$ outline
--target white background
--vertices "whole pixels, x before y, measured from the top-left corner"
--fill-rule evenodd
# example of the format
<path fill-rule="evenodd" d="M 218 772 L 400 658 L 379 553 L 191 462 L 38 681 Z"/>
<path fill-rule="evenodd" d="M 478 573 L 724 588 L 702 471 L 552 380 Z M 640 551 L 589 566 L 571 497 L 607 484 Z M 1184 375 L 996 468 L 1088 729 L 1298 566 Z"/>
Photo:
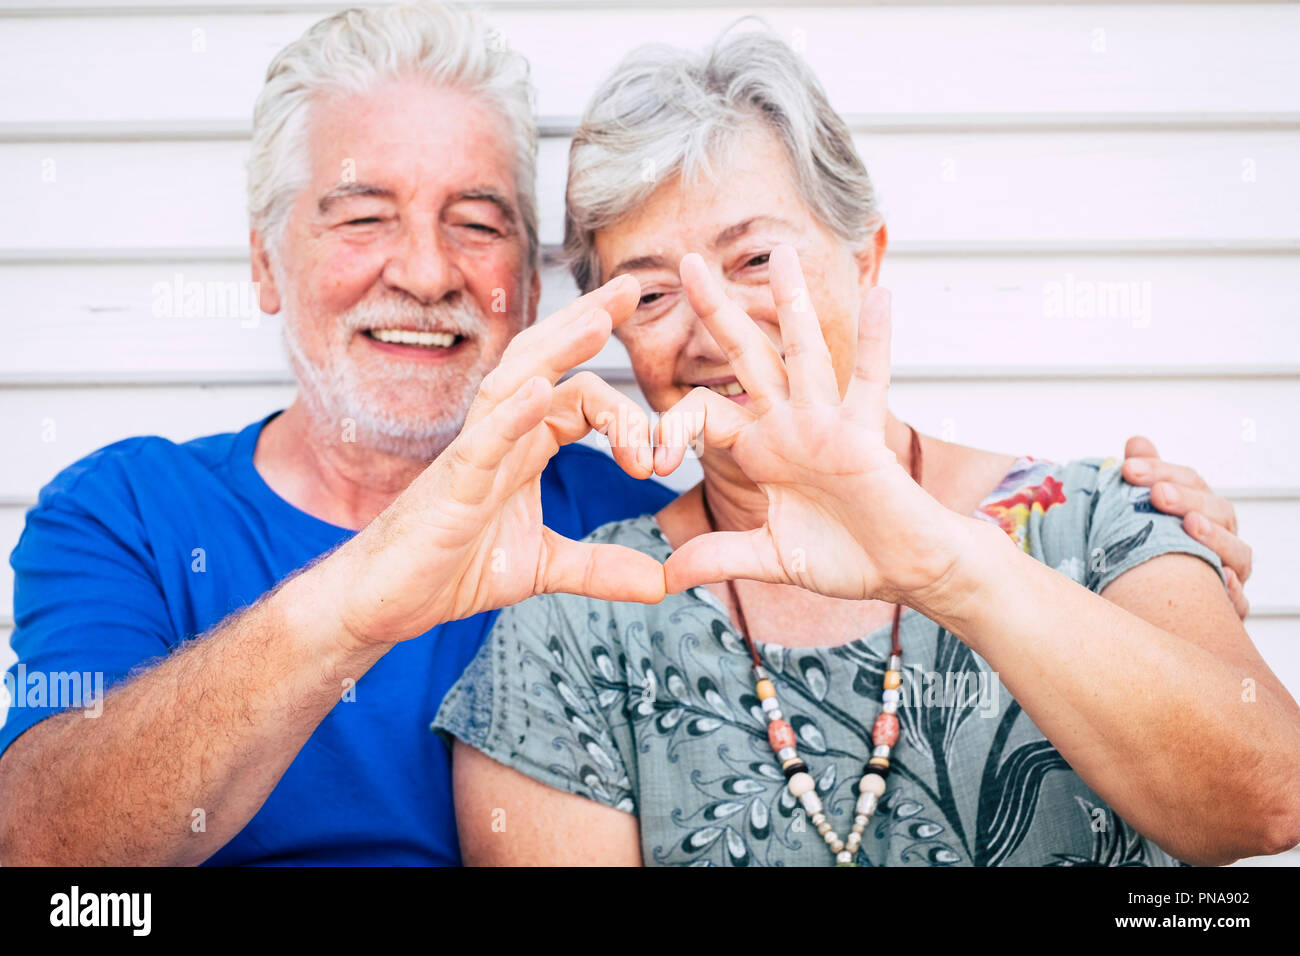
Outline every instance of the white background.
<path fill-rule="evenodd" d="M 1248 630 L 1280 677 L 1300 694 L 1300 607 L 1293 584 L 1300 561 L 1300 459 L 1295 412 L 1300 406 L 1300 5 L 1263 3 L 764 4 L 518 0 L 484 5 L 492 19 L 533 64 L 542 130 L 539 191 L 543 239 L 551 249 L 560 241 L 566 138 L 598 80 L 637 42 L 659 40 L 700 47 L 743 13 L 757 12 L 804 52 L 856 134 L 880 196 L 892 240 L 881 277 L 895 294 L 895 411 L 923 430 L 984 448 L 1051 458 L 1120 454 L 1127 435 L 1146 432 L 1167 458 L 1194 464 L 1238 509 L 1243 534 L 1256 550 Z M 179 440 L 240 427 L 289 401 L 292 390 L 275 320 L 154 317 L 155 283 L 247 280 L 243 163 L 251 108 L 270 56 L 336 4 L 277 0 L 273 12 L 250 2 L 0 1 L 0 550 L 9 553 L 40 487 L 75 458 L 116 439 L 150 432 Z M 1116 282 L 1150 296 L 1150 307 L 1107 316 L 1052 315 L 1053 291 L 1080 291 Z M 574 294 L 567 276 L 552 267 L 545 275 L 544 314 Z M 635 392 L 616 344 L 593 365 Z M 11 626 L 11 569 L 0 568 L 0 642 Z M 1 642 L 0 668 L 13 659 Z"/>

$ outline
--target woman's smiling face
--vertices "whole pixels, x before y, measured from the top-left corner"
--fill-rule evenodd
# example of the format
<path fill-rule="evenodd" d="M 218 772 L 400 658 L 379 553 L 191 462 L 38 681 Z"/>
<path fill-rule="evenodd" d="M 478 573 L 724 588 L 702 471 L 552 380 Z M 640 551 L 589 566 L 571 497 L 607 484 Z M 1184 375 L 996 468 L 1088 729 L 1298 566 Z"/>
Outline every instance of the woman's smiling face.
<path fill-rule="evenodd" d="M 627 350 L 640 388 L 654 411 L 665 411 L 697 386 L 711 387 L 740 403 L 746 403 L 727 358 L 691 308 L 677 271 L 682 257 L 691 251 L 700 254 L 728 294 L 781 349 L 781 335 L 768 280 L 767 257 L 773 247 L 784 242 L 796 249 L 810 296 L 829 348 L 842 395 L 854 366 L 858 310 L 862 295 L 875 283 L 886 240 L 883 225 L 860 251 L 822 226 L 799 195 L 787 156 L 775 136 L 757 122 L 709 160 L 714 175 L 689 182 L 676 177 L 660 186 L 640 209 L 613 226 L 598 231 L 594 237 L 601 268 L 601 282 L 627 271 L 641 284 L 642 298 L 635 315 L 616 331 Z"/>

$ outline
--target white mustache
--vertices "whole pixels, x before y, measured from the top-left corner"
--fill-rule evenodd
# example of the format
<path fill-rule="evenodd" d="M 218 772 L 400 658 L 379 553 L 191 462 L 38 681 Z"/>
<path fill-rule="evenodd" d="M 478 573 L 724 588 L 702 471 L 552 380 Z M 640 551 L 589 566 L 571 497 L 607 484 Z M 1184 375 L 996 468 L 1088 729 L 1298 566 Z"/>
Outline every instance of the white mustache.
<path fill-rule="evenodd" d="M 458 297 L 451 302 L 425 307 L 406 298 L 373 303 L 362 303 L 342 315 L 338 321 L 349 333 L 379 328 L 400 328 L 414 331 L 450 333 L 467 338 L 481 336 L 486 332 L 487 320 L 478 305 L 465 297 Z"/>

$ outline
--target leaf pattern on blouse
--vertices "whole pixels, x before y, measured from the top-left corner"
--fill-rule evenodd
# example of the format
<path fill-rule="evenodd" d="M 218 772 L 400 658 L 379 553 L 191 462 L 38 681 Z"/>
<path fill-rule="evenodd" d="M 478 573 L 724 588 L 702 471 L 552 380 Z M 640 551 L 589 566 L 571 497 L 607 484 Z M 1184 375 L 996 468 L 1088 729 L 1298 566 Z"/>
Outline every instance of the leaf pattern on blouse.
<path fill-rule="evenodd" d="M 503 611 L 477 657 L 444 701 L 433 726 L 445 739 L 456 737 L 545 784 L 638 816 L 643 859 L 647 864 L 713 866 L 830 865 L 830 852 L 789 790 L 766 740 L 767 723 L 754 688 L 748 654 L 717 598 L 701 587 L 651 606 L 601 602 L 573 595 L 543 595 Z M 900 730 L 887 787 L 856 859 L 860 865 L 1097 866 L 1174 865 L 1175 861 L 1116 815 L 1072 770 L 980 656 L 946 630 L 912 610 L 902 617 L 903 675 L 898 712 Z M 1033 556 L 1098 592 L 1124 570 L 1161 553 L 1195 553 L 1219 568 L 1216 556 L 1183 533 L 1180 521 L 1152 510 L 1148 495 L 1121 482 L 1115 462 L 1092 459 L 1062 465 L 1022 458 L 981 508 L 980 516 L 999 524 Z M 834 828 L 843 836 L 849 831 L 891 644 L 888 626 L 861 639 L 830 648 L 756 644 Z M 588 539 L 624 544 L 663 561 L 671 550 L 652 515 L 599 528 Z"/>

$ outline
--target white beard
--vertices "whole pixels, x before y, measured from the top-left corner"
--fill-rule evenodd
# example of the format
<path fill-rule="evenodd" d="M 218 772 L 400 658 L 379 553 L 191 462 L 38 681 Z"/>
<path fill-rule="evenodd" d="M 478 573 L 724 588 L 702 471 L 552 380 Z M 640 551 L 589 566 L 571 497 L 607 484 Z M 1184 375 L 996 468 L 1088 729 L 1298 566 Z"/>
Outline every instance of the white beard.
<path fill-rule="evenodd" d="M 495 362 L 495 356 L 486 356 L 470 370 L 447 370 L 413 362 L 393 361 L 386 371 L 385 381 L 432 380 L 448 374 L 465 375 L 466 381 L 434 418 L 405 414 L 374 398 L 375 381 L 364 379 L 346 354 L 333 354 L 325 365 L 315 365 L 308 359 L 299 336 L 297 322 L 287 306 L 283 311 L 283 334 L 288 355 L 308 410 L 324 434 L 354 428 L 356 444 L 382 452 L 424 461 L 435 459 L 460 432 L 478 387 Z M 433 330 L 450 331 L 485 342 L 488 321 L 472 300 L 461 297 L 452 303 L 423 308 L 409 299 L 390 299 L 381 303 L 361 303 L 336 320 L 345 331 L 342 349 L 356 330 L 376 327 L 409 326 L 414 322 Z"/>

